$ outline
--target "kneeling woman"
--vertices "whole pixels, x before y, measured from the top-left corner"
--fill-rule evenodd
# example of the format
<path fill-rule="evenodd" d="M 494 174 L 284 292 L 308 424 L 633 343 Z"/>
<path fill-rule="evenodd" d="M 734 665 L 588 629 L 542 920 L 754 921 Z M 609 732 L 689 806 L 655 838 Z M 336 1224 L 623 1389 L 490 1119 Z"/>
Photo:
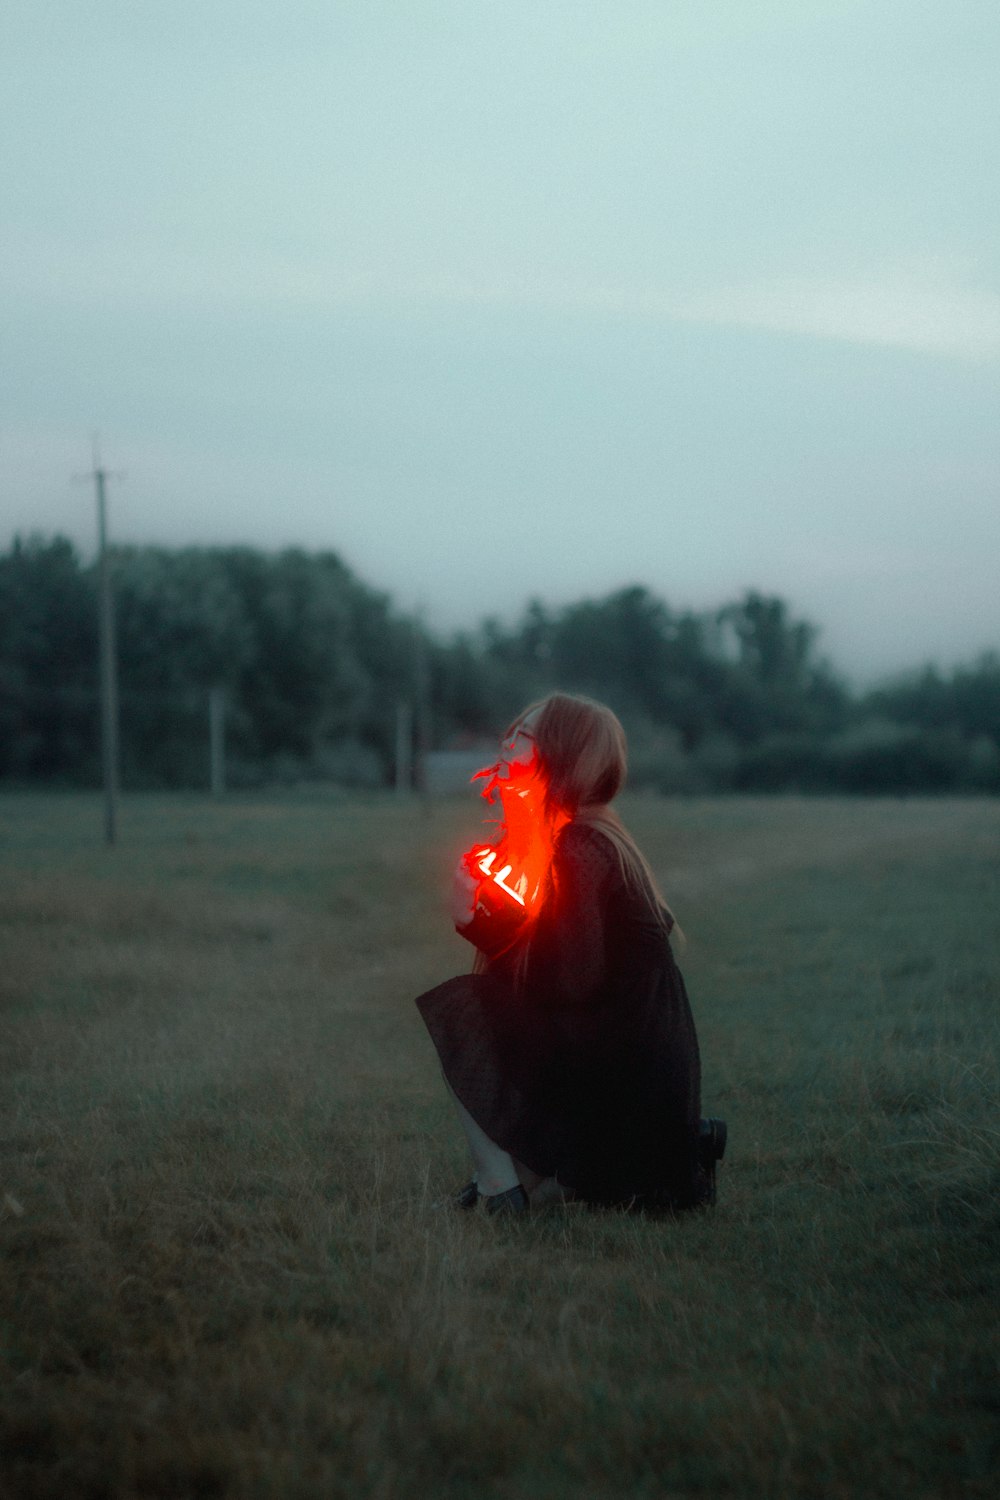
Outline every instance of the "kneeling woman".
<path fill-rule="evenodd" d="M 557 694 L 525 710 L 512 726 L 487 791 L 502 797 L 506 818 L 497 847 L 480 848 L 459 862 L 452 909 L 458 931 L 479 949 L 474 973 L 448 980 L 417 999 L 469 1141 L 477 1174 L 455 1201 L 472 1208 L 482 1196 L 489 1212 L 515 1212 L 562 1194 L 601 1204 L 683 1208 L 714 1200 L 714 1165 L 725 1147 L 725 1124 L 700 1120 L 700 1068 L 697 1038 L 685 987 L 668 939 L 674 920 L 642 855 L 610 804 L 625 780 L 626 750 L 622 727 L 610 709 L 586 699 Z M 539 869 L 519 874 L 538 854 L 544 851 Z"/>

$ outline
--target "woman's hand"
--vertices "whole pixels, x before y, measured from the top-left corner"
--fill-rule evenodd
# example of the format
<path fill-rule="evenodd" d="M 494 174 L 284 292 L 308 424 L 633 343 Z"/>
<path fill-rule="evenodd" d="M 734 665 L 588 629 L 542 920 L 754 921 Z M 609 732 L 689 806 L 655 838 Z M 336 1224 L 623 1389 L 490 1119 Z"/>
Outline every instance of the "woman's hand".
<path fill-rule="evenodd" d="M 473 919 L 479 882 L 470 871 L 465 858 L 459 860 L 455 869 L 450 902 L 450 911 L 456 927 L 461 928 L 467 926 Z"/>

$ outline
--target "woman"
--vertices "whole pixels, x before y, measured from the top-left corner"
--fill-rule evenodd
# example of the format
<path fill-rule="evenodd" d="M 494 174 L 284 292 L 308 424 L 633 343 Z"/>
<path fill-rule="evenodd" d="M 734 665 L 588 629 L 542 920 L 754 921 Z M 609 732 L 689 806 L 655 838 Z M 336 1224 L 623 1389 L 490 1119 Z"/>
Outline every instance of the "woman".
<path fill-rule="evenodd" d="M 473 1208 L 482 1196 L 489 1212 L 517 1212 L 562 1194 L 608 1205 L 683 1207 L 714 1201 L 714 1169 L 726 1141 L 723 1121 L 700 1121 L 700 1065 L 696 1033 L 682 977 L 675 964 L 668 936 L 675 923 L 648 866 L 610 804 L 625 780 L 626 750 L 623 729 L 610 709 L 584 698 L 556 694 L 526 709 L 513 724 L 487 790 L 502 798 L 507 819 L 498 843 L 471 851 L 457 869 L 452 909 L 458 931 L 478 948 L 475 972 L 437 986 L 416 1001 L 439 1056 L 470 1145 L 477 1174 L 455 1202 Z M 545 868 L 531 869 L 531 850 Z"/>

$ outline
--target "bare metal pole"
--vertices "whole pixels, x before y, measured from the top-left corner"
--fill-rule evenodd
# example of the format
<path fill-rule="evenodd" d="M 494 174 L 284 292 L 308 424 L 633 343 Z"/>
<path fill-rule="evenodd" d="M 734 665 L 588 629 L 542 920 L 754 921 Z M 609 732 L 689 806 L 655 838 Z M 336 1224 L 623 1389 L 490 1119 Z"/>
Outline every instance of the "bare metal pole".
<path fill-rule="evenodd" d="M 96 492 L 98 535 L 99 681 L 100 689 L 102 765 L 105 815 L 105 841 L 110 847 L 116 843 L 117 807 L 120 781 L 119 714 L 114 612 L 107 535 L 106 482 L 110 474 L 100 463 L 98 443 L 95 436 L 93 454 L 93 468 L 90 475 L 81 477 L 93 478 Z"/>

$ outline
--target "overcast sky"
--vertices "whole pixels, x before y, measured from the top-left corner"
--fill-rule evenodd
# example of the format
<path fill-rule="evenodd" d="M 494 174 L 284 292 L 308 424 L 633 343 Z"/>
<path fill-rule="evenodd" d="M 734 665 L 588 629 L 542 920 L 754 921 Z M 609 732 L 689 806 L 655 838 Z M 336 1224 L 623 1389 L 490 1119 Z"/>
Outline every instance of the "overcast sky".
<path fill-rule="evenodd" d="M 639 581 L 677 606 L 717 606 L 750 587 L 778 593 L 822 628 L 821 648 L 858 683 L 933 658 L 946 666 L 1000 644 L 1000 69 L 1000 7 L 995 0 L 364 0 L 9 0 L 0 13 L 0 545 L 29 530 L 70 535 L 88 555 L 94 546 L 94 499 L 69 477 L 89 464 L 90 432 L 100 429 L 107 467 L 127 471 L 109 492 L 116 541 L 335 548 L 363 577 L 442 629 L 518 612 L 531 595 L 556 604 Z"/>

